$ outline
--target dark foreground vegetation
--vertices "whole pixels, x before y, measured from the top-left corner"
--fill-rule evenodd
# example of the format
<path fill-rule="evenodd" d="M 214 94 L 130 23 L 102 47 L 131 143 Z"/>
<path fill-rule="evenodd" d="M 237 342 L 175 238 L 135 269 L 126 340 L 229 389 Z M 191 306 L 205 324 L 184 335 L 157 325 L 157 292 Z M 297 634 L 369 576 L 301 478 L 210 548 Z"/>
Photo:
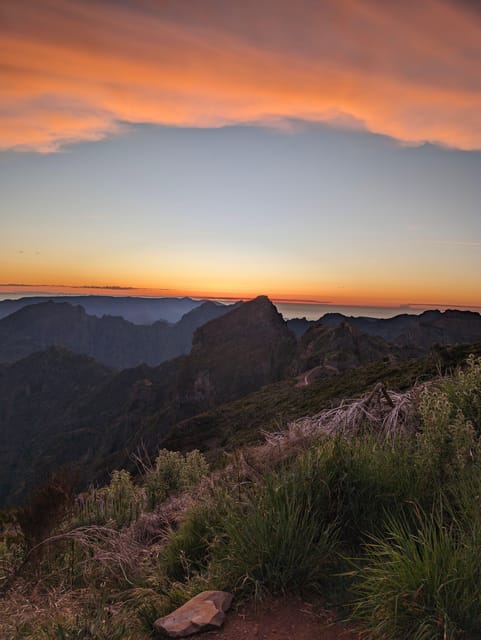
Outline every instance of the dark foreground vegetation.
<path fill-rule="evenodd" d="M 200 452 L 184 454 L 162 450 L 153 462 L 139 455 L 135 480 L 128 471 L 113 472 L 109 485 L 75 497 L 68 472 L 57 473 L 22 510 L 3 514 L 3 531 L 0 546 L 0 637 L 46 640 L 89 639 L 93 640 L 150 638 L 153 620 L 206 588 L 232 590 L 238 600 L 287 593 L 318 594 L 364 630 L 367 638 L 388 640 L 475 639 L 481 637 L 481 452 L 481 359 L 471 357 L 463 368 L 401 393 L 385 393 L 383 386 L 361 399 L 294 423 L 278 433 L 271 433 L 263 445 L 235 450 L 223 466 L 211 469 Z"/>

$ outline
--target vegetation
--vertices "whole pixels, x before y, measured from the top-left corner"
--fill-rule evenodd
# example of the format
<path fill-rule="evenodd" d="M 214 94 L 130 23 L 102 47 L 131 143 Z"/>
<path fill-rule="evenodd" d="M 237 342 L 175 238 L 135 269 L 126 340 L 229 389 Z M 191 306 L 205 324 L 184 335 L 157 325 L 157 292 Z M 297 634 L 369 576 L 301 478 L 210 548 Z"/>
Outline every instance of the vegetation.
<path fill-rule="evenodd" d="M 161 451 L 152 464 L 144 463 L 138 479 L 123 471 L 114 472 L 107 487 L 91 490 L 71 502 L 68 491 L 41 490 L 39 494 L 60 507 L 51 509 L 51 527 L 45 527 L 35 509 L 36 497 L 25 511 L 3 517 L 0 550 L 1 587 L 4 592 L 0 613 L 0 635 L 6 638 L 87 639 L 120 638 L 139 640 L 150 636 L 153 620 L 207 587 L 233 590 L 240 598 L 290 592 L 321 594 L 335 600 L 365 632 L 367 638 L 379 640 L 433 640 L 481 637 L 481 502 L 481 358 L 470 357 L 464 367 L 403 394 L 368 393 L 364 398 L 322 412 L 268 437 L 263 445 L 234 452 L 227 464 L 210 470 L 203 454 Z M 379 428 L 389 420 L 390 430 Z M 32 587 L 34 575 L 40 586 Z"/>

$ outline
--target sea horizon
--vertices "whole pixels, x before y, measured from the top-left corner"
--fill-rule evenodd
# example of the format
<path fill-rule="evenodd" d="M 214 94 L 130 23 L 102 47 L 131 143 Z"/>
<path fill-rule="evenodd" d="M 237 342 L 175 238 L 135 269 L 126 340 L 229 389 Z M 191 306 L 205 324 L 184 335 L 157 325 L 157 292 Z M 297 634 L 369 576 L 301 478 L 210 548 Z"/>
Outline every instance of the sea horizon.
<path fill-rule="evenodd" d="M 284 301 L 278 302 L 272 299 L 273 303 L 285 319 L 304 318 L 311 321 L 316 320 L 329 313 L 337 313 L 352 317 L 390 318 L 403 314 L 419 315 L 428 310 L 441 310 L 452 309 L 479 312 L 481 307 L 473 306 L 461 306 L 441 304 L 437 305 L 420 305 L 410 304 L 395 306 L 365 305 L 346 305 L 331 303 L 303 302 L 288 302 Z M 36 292 L 0 292 L 0 302 L 7 300 L 16 300 L 30 297 L 34 298 L 41 297 L 49 298 L 60 297 L 69 297 L 76 298 L 96 296 L 105 298 L 109 294 L 83 293 L 82 294 L 38 291 Z M 182 298 L 187 297 L 197 300 L 210 300 L 224 304 L 235 304 L 236 298 L 200 298 L 196 296 L 153 296 L 131 295 L 114 295 L 111 297 L 128 298 L 143 298 L 155 300 L 170 297 Z"/>

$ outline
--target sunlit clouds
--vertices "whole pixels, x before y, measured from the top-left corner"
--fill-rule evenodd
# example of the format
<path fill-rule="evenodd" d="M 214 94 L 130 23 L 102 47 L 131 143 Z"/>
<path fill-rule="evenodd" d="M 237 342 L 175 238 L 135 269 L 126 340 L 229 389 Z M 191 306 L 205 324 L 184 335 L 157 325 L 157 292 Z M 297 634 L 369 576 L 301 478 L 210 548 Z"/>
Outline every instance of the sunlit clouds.
<path fill-rule="evenodd" d="M 466 3 L 433 1 L 381 2 L 361 0 L 290 1 L 284 0 L 244 0 L 240 2 L 184 0 L 180 2 L 105 2 L 61 0 L 18 1 L 4 4 L 0 10 L 0 148 L 49 152 L 71 143 L 101 139 L 138 123 L 175 126 L 216 127 L 231 124 L 259 124 L 288 127 L 290 120 L 329 123 L 387 135 L 406 145 L 430 142 L 466 150 L 481 149 L 481 16 Z"/>

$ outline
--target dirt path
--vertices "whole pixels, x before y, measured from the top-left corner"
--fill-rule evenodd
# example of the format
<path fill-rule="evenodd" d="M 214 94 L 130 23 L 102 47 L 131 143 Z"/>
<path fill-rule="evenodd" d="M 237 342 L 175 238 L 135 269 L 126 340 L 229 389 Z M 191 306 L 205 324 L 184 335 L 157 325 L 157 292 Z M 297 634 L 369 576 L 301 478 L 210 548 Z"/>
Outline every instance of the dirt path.
<path fill-rule="evenodd" d="M 336 621 L 332 613 L 328 612 L 318 604 L 308 603 L 300 599 L 286 598 L 266 601 L 256 607 L 251 604 L 234 609 L 228 614 L 224 627 L 219 631 L 213 631 L 202 634 L 201 638 L 216 640 L 360 640 L 360 635 L 347 625 Z"/>
<path fill-rule="evenodd" d="M 297 377 L 297 382 L 296 386 L 299 387 L 307 386 L 313 382 L 318 378 L 320 372 L 322 371 L 326 373 L 335 374 L 340 372 L 334 367 L 330 365 L 319 365 L 305 372 Z"/>

